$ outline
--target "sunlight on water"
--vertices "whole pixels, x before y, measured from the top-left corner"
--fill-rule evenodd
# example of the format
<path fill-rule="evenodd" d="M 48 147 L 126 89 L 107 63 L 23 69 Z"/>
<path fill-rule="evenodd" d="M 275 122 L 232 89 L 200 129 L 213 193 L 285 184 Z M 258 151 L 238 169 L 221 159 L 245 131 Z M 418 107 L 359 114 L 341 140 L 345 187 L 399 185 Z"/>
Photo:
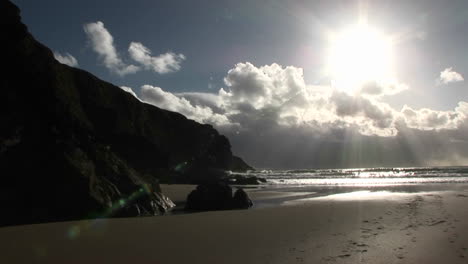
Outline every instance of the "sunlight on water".
<path fill-rule="evenodd" d="M 345 169 L 289 170 L 264 170 L 245 173 L 244 176 L 254 176 L 266 178 L 271 185 L 320 185 L 343 186 L 384 186 L 414 184 L 423 184 L 464 183 L 468 183 L 468 167 L 428 167 L 424 168 L 367 168 Z"/>
<path fill-rule="evenodd" d="M 464 177 L 463 178 L 455 177 L 443 178 L 337 178 L 315 179 L 272 179 L 269 181 L 273 184 L 283 184 L 306 185 L 337 185 L 368 186 L 387 185 L 391 185 L 425 183 L 464 183 L 468 182 L 468 178 Z"/>

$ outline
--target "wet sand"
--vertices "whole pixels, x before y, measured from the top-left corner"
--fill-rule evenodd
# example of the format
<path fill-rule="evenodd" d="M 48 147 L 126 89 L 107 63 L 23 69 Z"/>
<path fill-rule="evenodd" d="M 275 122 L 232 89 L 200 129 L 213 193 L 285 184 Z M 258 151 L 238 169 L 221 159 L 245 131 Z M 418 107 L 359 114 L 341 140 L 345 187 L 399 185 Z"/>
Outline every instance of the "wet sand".
<path fill-rule="evenodd" d="M 209 212 L 158 217 L 130 218 L 45 224 L 0 228 L 0 263 L 220 263 L 433 263 L 468 263 L 468 188 L 456 186 L 451 190 L 437 191 L 417 190 L 411 193 L 396 193 L 388 191 L 343 193 L 315 198 L 287 199 L 281 205 L 250 210 Z M 252 197 L 260 196 L 265 200 L 269 196 L 259 191 L 251 190 Z M 177 186 L 172 186 L 172 191 L 177 192 Z"/>

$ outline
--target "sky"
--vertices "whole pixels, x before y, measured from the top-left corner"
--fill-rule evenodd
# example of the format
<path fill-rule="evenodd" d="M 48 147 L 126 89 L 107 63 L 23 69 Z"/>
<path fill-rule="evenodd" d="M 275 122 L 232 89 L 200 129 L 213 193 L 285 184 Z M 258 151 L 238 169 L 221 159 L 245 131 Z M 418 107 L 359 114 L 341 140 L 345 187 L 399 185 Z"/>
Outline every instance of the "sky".
<path fill-rule="evenodd" d="M 285 168 L 458 165 L 468 165 L 468 91 L 465 77 L 468 73 L 468 1 L 379 1 L 290 1 L 268 0 L 244 1 L 151 1 L 145 0 L 123 1 L 104 1 L 12 0 L 21 8 L 23 21 L 36 38 L 51 49 L 60 62 L 83 69 L 126 90 L 144 102 L 166 109 L 179 112 L 196 121 L 212 125 L 229 138 L 234 152 L 256 168 Z"/>

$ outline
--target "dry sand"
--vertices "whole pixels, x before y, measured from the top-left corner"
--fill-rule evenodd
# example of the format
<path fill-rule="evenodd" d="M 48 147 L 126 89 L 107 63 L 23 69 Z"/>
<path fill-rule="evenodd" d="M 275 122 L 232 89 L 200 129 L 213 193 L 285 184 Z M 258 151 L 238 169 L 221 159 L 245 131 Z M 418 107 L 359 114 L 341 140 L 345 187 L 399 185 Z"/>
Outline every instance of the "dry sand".
<path fill-rule="evenodd" d="M 408 193 L 366 192 L 343 194 L 311 199 L 291 200 L 280 206 L 249 210 L 212 212 L 156 217 L 115 219 L 56 223 L 0 228 L 0 263 L 427 263 L 468 263 L 468 190 L 458 188 L 457 190 Z M 192 187 L 181 185 L 180 198 Z M 171 186 L 173 192 L 177 192 L 177 186 Z M 266 195 L 253 191 L 252 195 Z M 167 187 L 163 187 L 167 192 L 171 192 Z"/>

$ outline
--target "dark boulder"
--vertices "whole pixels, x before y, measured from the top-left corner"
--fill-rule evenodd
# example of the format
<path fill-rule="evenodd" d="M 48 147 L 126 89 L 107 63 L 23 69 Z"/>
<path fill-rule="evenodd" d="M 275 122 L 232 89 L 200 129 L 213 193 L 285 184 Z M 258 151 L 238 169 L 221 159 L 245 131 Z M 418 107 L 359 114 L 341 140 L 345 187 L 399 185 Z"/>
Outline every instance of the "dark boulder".
<path fill-rule="evenodd" d="M 186 210 L 202 211 L 217 210 L 225 210 L 230 209 L 232 200 L 232 190 L 230 186 L 226 184 L 222 183 L 211 183 L 205 184 L 198 185 L 196 189 L 189 194 L 187 198 Z"/>
<path fill-rule="evenodd" d="M 185 209 L 189 211 L 208 211 L 219 210 L 242 209 L 250 208 L 253 204 L 245 191 L 241 189 L 237 190 L 234 196 L 232 194 L 232 188 L 227 184 L 220 182 L 210 183 L 198 185 L 195 190 L 194 190 L 188 195 Z"/>
<path fill-rule="evenodd" d="M 241 188 L 239 188 L 235 193 L 233 198 L 232 207 L 234 209 L 247 209 L 253 206 L 253 203 L 246 192 Z"/>

